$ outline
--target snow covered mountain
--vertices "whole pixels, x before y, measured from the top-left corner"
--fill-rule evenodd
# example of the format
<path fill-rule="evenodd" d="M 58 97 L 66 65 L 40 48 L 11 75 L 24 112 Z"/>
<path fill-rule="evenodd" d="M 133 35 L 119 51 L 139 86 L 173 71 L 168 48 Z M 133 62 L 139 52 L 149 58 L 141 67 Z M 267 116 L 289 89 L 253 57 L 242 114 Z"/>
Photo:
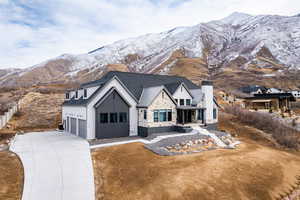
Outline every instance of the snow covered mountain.
<path fill-rule="evenodd" d="M 200 24 L 190 27 L 178 27 L 162 33 L 148 34 L 138 37 L 118 41 L 106 46 L 101 47 L 85 54 L 77 55 L 72 55 L 66 54 L 42 63 L 24 70 L 18 70 L 17 72 L 4 76 L 0 76 L 0 84 L 4 85 L 23 84 L 33 84 L 42 82 L 65 81 L 75 80 L 80 81 L 84 81 L 98 78 L 104 71 L 112 69 L 117 69 L 147 73 L 168 73 L 178 60 L 178 56 L 173 56 L 180 51 L 180 57 L 193 58 L 200 58 L 210 71 L 219 71 L 238 63 L 238 66 L 242 69 L 246 69 L 253 66 L 264 68 L 270 68 L 275 67 L 279 72 L 286 70 L 300 69 L 300 16 L 259 15 L 255 16 L 236 12 L 223 19 Z"/>

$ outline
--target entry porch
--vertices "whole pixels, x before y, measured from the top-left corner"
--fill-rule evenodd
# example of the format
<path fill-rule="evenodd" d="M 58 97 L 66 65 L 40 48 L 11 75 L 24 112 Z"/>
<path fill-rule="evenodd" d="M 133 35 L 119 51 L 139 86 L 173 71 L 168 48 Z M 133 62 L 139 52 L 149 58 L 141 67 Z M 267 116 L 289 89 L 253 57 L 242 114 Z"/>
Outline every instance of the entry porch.
<path fill-rule="evenodd" d="M 179 106 L 181 107 L 177 107 L 177 119 L 176 121 L 178 125 L 195 124 L 204 124 L 205 122 L 205 110 L 204 108 L 189 106 Z"/>

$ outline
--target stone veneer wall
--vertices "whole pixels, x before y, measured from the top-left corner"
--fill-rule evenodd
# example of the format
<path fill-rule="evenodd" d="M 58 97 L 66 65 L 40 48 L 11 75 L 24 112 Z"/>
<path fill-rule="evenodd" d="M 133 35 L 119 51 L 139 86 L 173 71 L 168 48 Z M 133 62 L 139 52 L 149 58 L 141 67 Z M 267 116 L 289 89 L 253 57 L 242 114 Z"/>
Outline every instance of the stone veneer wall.
<path fill-rule="evenodd" d="M 165 91 L 162 91 L 155 99 L 149 107 L 148 106 L 147 113 L 147 127 L 153 127 L 168 126 L 172 126 L 176 124 L 177 113 L 176 110 L 176 106 L 169 96 L 167 95 Z M 154 122 L 153 116 L 154 114 L 154 110 L 158 110 L 159 109 L 172 109 L 172 121 L 162 122 Z"/>

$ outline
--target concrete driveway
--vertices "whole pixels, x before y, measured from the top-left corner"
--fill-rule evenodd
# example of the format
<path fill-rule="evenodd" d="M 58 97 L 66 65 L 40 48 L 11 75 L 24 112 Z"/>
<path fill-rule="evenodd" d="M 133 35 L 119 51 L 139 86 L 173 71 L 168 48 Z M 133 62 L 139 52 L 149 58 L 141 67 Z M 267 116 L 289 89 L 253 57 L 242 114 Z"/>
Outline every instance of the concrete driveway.
<path fill-rule="evenodd" d="M 93 169 L 89 146 L 88 142 L 82 139 L 67 133 L 54 132 L 46 132 L 30 133 L 17 136 L 13 143 L 11 145 L 10 150 L 16 153 L 20 158 L 24 167 L 24 174 L 25 176 L 22 200 L 95 200 L 95 195 Z"/>

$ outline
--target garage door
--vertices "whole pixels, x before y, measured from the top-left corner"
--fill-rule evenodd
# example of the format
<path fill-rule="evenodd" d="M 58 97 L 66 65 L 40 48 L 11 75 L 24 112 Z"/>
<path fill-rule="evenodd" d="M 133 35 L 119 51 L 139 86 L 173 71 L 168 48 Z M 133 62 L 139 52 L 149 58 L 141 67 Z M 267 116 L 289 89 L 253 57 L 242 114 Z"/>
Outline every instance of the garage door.
<path fill-rule="evenodd" d="M 70 128 L 71 128 L 70 132 L 75 135 L 76 135 L 76 120 L 77 122 L 76 118 L 70 118 L 71 120 L 71 124 L 70 122 L 71 126 Z"/>
<path fill-rule="evenodd" d="M 96 136 L 98 139 L 107 138 L 113 138 L 124 137 L 129 136 L 129 106 L 119 94 L 114 90 L 103 100 L 98 103 L 96 107 Z"/>
<path fill-rule="evenodd" d="M 79 136 L 81 136 L 79 137 L 86 138 L 87 134 L 87 127 L 86 120 L 82 120 L 80 119 L 78 120 L 78 124 L 79 128 L 78 126 Z"/>

